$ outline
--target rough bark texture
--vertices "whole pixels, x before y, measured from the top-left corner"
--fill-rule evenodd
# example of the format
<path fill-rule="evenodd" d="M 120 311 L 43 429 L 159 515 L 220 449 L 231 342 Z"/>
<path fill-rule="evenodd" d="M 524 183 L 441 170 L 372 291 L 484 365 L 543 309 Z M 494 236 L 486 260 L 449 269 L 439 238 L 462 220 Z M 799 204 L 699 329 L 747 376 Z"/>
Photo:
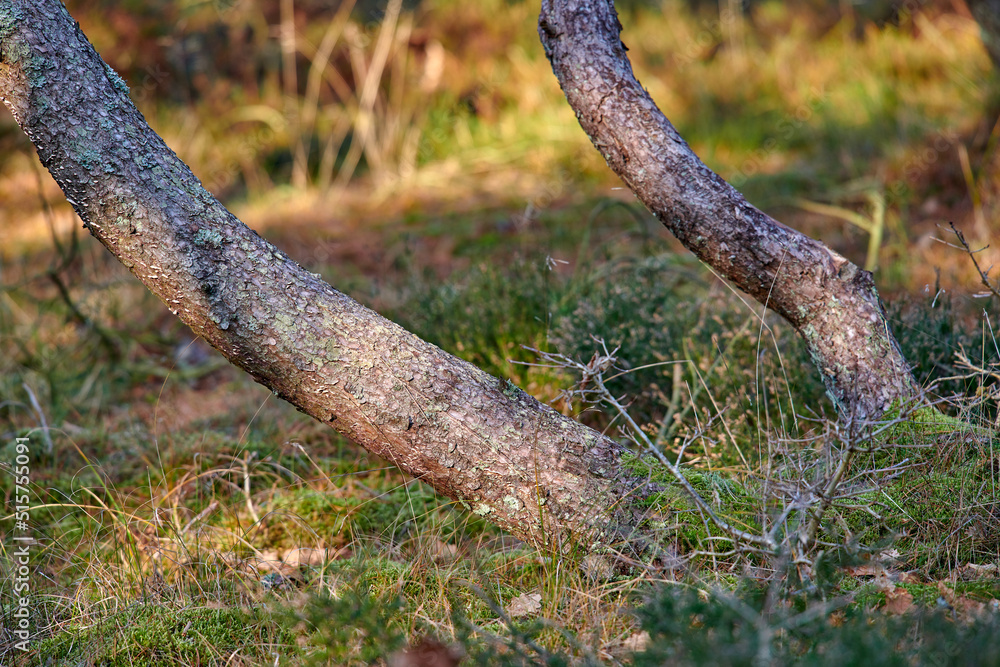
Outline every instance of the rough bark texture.
<path fill-rule="evenodd" d="M 127 85 L 103 62 L 58 0 L 0 0 L 0 94 L 88 229 L 187 325 L 275 394 L 503 528 L 535 544 L 559 547 L 617 542 L 630 535 L 641 514 L 638 510 L 643 480 L 632 480 L 621 467 L 622 448 L 617 443 L 559 414 L 518 389 L 425 342 L 340 293 L 259 237 L 227 211 L 146 123 L 129 98 Z"/>
<path fill-rule="evenodd" d="M 871 275 L 822 244 L 782 224 L 750 205 L 737 191 L 700 161 L 636 80 L 620 37 L 621 28 L 612 0 L 543 0 L 538 32 L 558 80 L 581 125 L 611 167 L 649 209 L 686 247 L 740 288 L 787 319 L 804 338 L 812 358 L 822 374 L 828 392 L 845 418 L 878 418 L 895 402 L 911 399 L 917 387 L 888 325 Z"/>

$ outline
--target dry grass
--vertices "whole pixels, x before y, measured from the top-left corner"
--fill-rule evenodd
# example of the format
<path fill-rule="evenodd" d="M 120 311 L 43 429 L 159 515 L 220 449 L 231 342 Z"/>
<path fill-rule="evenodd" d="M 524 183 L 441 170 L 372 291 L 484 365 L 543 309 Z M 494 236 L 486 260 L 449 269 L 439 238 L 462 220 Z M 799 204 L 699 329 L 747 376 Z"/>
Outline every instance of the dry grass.
<path fill-rule="evenodd" d="M 0 432 L 0 464 L 12 437 L 26 434 L 33 442 L 31 526 L 41 542 L 33 558 L 37 626 L 47 654 L 83 664 L 274 664 L 274 654 L 291 654 L 288 664 L 366 664 L 423 635 L 466 644 L 474 659 L 556 661 L 615 664 L 644 642 L 633 612 L 661 576 L 683 576 L 692 585 L 768 576 L 767 564 L 749 559 L 703 561 L 682 572 L 606 572 L 603 562 L 559 558 L 520 545 L 270 397 L 198 344 L 91 239 L 67 240 L 75 217 L 47 175 L 38 176 L 23 138 L 0 133 L 6 156 L 0 166 Z M 116 55 L 153 127 L 240 216 L 316 271 L 427 337 L 550 400 L 568 383 L 566 374 L 511 364 L 531 359 L 519 346 L 585 345 L 596 325 L 635 343 L 632 364 L 679 362 L 620 377 L 642 427 L 667 451 L 716 476 L 787 482 L 764 466 L 782 458 L 808 472 L 803 452 L 821 449 L 812 420 L 825 409 L 814 378 L 789 335 L 673 251 L 628 202 L 566 106 L 536 39 L 532 4 L 434 2 L 379 22 L 313 14 L 309 2 L 238 3 L 232 13 L 194 7 L 161 43 L 173 45 L 218 25 L 255 28 L 251 52 L 262 69 L 254 78 L 159 76 L 164 51 L 123 51 L 142 28 L 137 19 L 86 11 L 81 19 L 99 51 Z M 855 41 L 848 24 L 767 2 L 742 27 L 674 6 L 627 11 L 622 21 L 639 77 L 700 155 L 770 212 L 828 241 L 857 262 L 878 263 L 887 292 L 955 292 L 955 311 L 922 310 L 896 319 L 922 376 L 972 374 L 951 384 L 991 402 L 963 415 L 971 421 L 996 419 L 994 318 L 969 334 L 979 276 L 962 253 L 932 240 L 953 219 L 976 247 L 997 207 L 993 75 L 969 17 L 935 7 Z M 990 525 L 994 478 L 968 475 L 946 492 L 975 511 L 942 522 L 951 572 L 997 558 L 961 521 L 973 515 Z M 991 456 L 969 454 L 971 470 L 992 470 Z M 61 298 L 47 272 L 58 267 L 70 299 Z M 884 233 L 878 244 L 856 223 L 863 218 Z M 588 413 L 582 417 L 604 428 L 612 417 Z M 514 620 L 511 604 L 519 600 L 529 611 Z M 992 250 L 977 255 L 983 268 L 993 264 Z M 803 198 L 825 207 L 795 208 Z M 930 499 L 944 487 L 925 484 Z M 5 469 L 0 488 L 13 486 Z"/>

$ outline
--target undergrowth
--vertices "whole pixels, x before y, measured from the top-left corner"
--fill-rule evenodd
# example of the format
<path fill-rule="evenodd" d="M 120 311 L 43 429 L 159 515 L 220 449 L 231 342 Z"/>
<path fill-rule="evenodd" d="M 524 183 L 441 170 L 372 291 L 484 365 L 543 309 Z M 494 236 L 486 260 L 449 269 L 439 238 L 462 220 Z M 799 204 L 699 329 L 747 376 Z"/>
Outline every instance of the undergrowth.
<path fill-rule="evenodd" d="M 985 57 L 966 18 L 933 7 L 882 30 L 782 3 L 761 3 L 739 31 L 701 4 L 626 3 L 626 35 L 640 78 L 704 159 L 749 194 L 855 259 L 881 266 L 894 333 L 938 409 L 980 429 L 935 433 L 932 445 L 897 437 L 895 450 L 838 432 L 816 372 L 791 328 L 739 295 L 667 240 L 657 222 L 624 199 L 568 110 L 537 43 L 531 3 L 406 3 L 388 25 L 364 6 L 342 24 L 319 3 L 296 2 L 290 17 L 274 3 L 186 3 L 165 1 L 72 7 L 96 43 L 128 80 L 139 105 L 204 182 L 272 236 L 294 240 L 294 256 L 420 335 L 619 439 L 629 436 L 619 417 L 562 394 L 574 381 L 565 369 L 539 367 L 534 349 L 587 362 L 604 344 L 619 350 L 607 386 L 712 507 L 749 530 L 771 525 L 781 540 L 801 527 L 782 515 L 852 442 L 861 446 L 845 495 L 825 515 L 811 570 L 758 552 L 692 554 L 720 535 L 664 477 L 664 492 L 649 503 L 669 547 L 655 566 L 538 551 L 508 536 L 276 400 L 195 340 L 94 241 L 61 233 L 76 223 L 65 202 L 23 165 L 34 158 L 21 135 L 0 126 L 0 189 L 19 222 L 3 252 L 0 304 L 0 490 L 11 499 L 17 436 L 30 441 L 32 653 L 14 653 L 17 569 L 8 516 L 0 524 L 0 664 L 380 665 L 409 645 L 467 664 L 956 664 L 997 661 L 997 462 L 992 435 L 998 416 L 994 302 L 962 298 L 963 256 L 917 253 L 938 216 L 990 219 L 995 133 L 981 115 L 992 94 Z M 945 275 L 919 298 L 897 294 L 930 278 L 936 261 Z M 291 25 L 298 39 L 290 57 L 276 36 Z M 344 220 L 330 192 L 364 225 Z M 323 60 L 324 38 L 344 30 Z M 386 61 L 377 68 L 380 34 Z"/>

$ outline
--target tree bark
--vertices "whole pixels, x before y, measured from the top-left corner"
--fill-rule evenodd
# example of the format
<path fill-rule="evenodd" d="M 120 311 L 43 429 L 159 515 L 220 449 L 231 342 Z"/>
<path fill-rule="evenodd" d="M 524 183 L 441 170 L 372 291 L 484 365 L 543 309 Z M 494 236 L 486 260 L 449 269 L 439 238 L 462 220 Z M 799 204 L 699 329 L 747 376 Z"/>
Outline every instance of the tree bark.
<path fill-rule="evenodd" d="M 149 126 L 129 98 L 127 84 L 104 63 L 58 0 L 0 0 L 0 94 L 88 230 L 198 335 L 280 397 L 500 527 L 536 545 L 558 549 L 618 543 L 635 536 L 642 519 L 641 498 L 653 488 L 628 474 L 621 462 L 625 449 L 614 441 L 554 411 L 506 381 L 502 381 L 420 339 L 340 293 L 258 236 L 223 207 Z"/>
<path fill-rule="evenodd" d="M 620 38 L 621 28 L 612 0 L 543 0 L 538 31 L 554 72 L 581 125 L 612 168 L 648 208 L 688 249 L 741 289 L 785 318 L 805 340 L 811 357 L 821 373 L 828 393 L 844 419 L 878 419 L 893 405 L 913 399 L 918 389 L 889 327 L 871 275 L 822 244 L 778 222 L 749 204 L 736 190 L 701 162 L 637 81 Z"/>
<path fill-rule="evenodd" d="M 658 490 L 622 466 L 623 446 L 551 410 L 506 381 L 499 380 L 425 342 L 340 293 L 256 235 L 225 209 L 146 123 L 129 98 L 127 85 L 102 61 L 58 0 L 0 0 L 0 94 L 87 228 L 187 325 L 275 394 L 513 534 L 550 550 L 645 541 L 645 496 Z M 583 125 L 615 169 L 653 211 L 696 254 L 792 322 L 807 341 L 835 399 L 847 415 L 869 418 L 914 392 L 912 380 L 887 327 L 870 275 L 823 246 L 766 217 L 699 161 L 635 81 L 619 38 L 620 27 L 610 2 L 580 2 L 571 9 L 545 1 L 540 27 L 554 69 Z"/>

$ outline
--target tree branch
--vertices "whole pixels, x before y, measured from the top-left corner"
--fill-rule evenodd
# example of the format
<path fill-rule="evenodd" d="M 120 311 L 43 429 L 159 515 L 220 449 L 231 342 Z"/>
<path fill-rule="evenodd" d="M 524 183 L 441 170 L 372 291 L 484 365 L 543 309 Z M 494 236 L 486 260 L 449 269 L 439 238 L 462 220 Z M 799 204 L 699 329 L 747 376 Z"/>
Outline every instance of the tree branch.
<path fill-rule="evenodd" d="M 639 537 L 646 485 L 621 467 L 622 445 L 546 407 L 520 390 L 425 342 L 340 293 L 254 233 L 224 208 L 149 126 L 129 98 L 128 86 L 104 63 L 58 0 L 0 0 L 0 94 L 86 227 L 177 316 L 230 360 L 280 397 L 476 513 L 529 542 L 557 549 L 619 543 Z"/>
<path fill-rule="evenodd" d="M 738 192 L 699 160 L 635 78 L 620 37 L 621 27 L 612 0 L 543 0 L 538 31 L 554 72 L 583 129 L 613 169 L 647 207 L 688 249 L 734 284 L 788 320 L 802 336 L 842 417 L 864 420 L 879 417 L 894 404 L 913 397 L 916 387 L 908 366 L 892 336 L 871 275 L 822 244 L 778 222 L 749 204 Z"/>

